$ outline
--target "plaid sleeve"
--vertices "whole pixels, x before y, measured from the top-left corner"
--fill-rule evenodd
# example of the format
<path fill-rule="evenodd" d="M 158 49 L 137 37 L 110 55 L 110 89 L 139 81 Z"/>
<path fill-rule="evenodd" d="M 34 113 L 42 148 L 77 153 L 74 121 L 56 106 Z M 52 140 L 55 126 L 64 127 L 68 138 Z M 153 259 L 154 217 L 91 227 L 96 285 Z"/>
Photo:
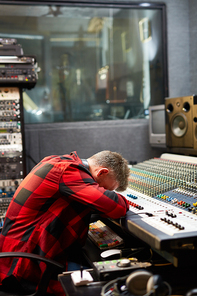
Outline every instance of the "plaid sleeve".
<path fill-rule="evenodd" d="M 80 168 L 80 166 L 73 166 L 71 165 L 62 176 L 60 183 L 60 190 L 61 194 L 66 196 L 86 205 L 87 205 L 93 209 L 105 214 L 109 217 L 115 219 L 119 218 L 125 215 L 127 210 L 129 209 L 128 202 L 124 196 L 113 191 L 106 190 L 105 188 L 99 186 L 97 182 L 96 182 L 88 171 Z"/>
<path fill-rule="evenodd" d="M 87 236 L 91 208 L 101 212 L 112 218 L 118 218 L 125 215 L 128 206 L 126 199 L 121 195 L 98 186 L 87 169 L 82 164 L 75 152 L 71 155 L 55 156 L 45 158 L 36 166 L 32 170 L 21 183 L 18 188 L 7 211 L 2 232 L 0 235 L 0 251 L 18 251 L 35 253 L 67 264 L 68 249 L 73 247 L 74 244 L 83 245 Z M 28 282 L 28 285 L 36 286 L 44 270 L 43 264 L 36 265 L 32 262 L 33 266 L 25 259 L 19 258 L 13 260 L 7 259 L 1 259 L 0 270 L 0 281 L 13 274 L 22 284 Z"/>

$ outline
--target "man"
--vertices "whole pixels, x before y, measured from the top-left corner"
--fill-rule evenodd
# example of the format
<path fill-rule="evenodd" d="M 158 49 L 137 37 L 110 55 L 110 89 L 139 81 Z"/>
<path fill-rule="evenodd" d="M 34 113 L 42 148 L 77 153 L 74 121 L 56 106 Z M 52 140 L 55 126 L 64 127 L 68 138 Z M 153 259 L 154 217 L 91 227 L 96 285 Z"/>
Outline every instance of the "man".
<path fill-rule="evenodd" d="M 77 246 L 83 246 L 87 237 L 90 217 L 92 213 L 100 213 L 108 217 L 115 219 L 125 215 L 129 207 L 126 199 L 121 195 L 116 193 L 114 190 L 121 191 L 125 190 L 128 184 L 129 168 L 126 160 L 119 153 L 108 151 L 102 151 L 85 160 L 80 159 L 75 151 L 69 155 L 58 156 L 54 155 L 45 158 L 33 168 L 19 186 L 13 198 L 7 211 L 0 239 L 0 252 L 15 251 L 28 252 L 44 256 L 66 264 L 65 268 L 66 270 L 70 251 Z M 18 259 L 13 261 L 10 259 L 0 259 L 0 281 L 5 285 L 12 286 L 14 285 L 27 290 L 35 288 L 42 275 L 44 267 L 40 262 L 39 266 L 24 259 Z M 54 295 L 63 295 L 59 282 L 55 281 L 51 281 L 49 285 L 49 292 L 53 291 Z"/>

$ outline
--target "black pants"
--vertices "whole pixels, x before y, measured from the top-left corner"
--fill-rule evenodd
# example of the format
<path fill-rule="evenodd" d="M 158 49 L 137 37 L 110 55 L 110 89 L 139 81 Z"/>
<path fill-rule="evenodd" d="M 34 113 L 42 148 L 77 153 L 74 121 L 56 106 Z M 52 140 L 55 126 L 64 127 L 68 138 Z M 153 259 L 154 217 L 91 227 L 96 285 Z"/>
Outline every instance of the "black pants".
<path fill-rule="evenodd" d="M 6 278 L 2 281 L 2 286 L 0 288 L 1 291 L 7 292 L 15 294 L 23 295 L 27 295 L 32 293 L 35 292 L 24 288 L 16 279 L 12 274 L 11 276 L 10 276 Z"/>
<path fill-rule="evenodd" d="M 0 285 L 0 291 L 3 291 L 8 293 L 12 293 L 14 295 L 12 296 L 21 295 L 27 295 L 25 296 L 35 293 L 35 289 L 28 289 L 22 286 L 12 274 L 11 276 L 10 276 L 6 278 L 2 281 L 2 285 Z M 46 294 L 42 296 L 55 296 L 55 294 L 51 294 L 47 293 Z M 28 287 L 28 284 L 27 285 Z"/>

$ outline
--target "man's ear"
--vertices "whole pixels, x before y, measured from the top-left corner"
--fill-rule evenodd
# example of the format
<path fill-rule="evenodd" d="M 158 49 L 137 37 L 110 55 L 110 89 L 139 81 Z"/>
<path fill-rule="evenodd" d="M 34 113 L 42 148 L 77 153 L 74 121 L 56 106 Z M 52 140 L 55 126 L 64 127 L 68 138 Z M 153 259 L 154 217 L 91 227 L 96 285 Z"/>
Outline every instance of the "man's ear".
<path fill-rule="evenodd" d="M 105 175 L 103 174 L 108 174 L 109 172 L 110 171 L 106 168 L 102 168 L 98 170 L 97 175 L 98 176 Z"/>

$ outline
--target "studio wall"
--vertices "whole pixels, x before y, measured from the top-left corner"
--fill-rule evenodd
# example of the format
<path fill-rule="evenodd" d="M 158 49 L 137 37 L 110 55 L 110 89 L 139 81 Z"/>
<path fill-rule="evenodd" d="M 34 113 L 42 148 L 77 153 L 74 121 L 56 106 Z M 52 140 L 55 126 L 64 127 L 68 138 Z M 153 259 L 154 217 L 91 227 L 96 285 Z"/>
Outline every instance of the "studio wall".
<path fill-rule="evenodd" d="M 166 150 L 153 148 L 149 145 L 148 128 L 148 119 L 133 119 L 131 120 L 104 121 L 98 122 L 83 122 L 73 123 L 41 124 L 25 125 L 25 136 L 27 159 L 27 172 L 39 161 L 44 157 L 51 154 L 64 154 L 76 150 L 81 158 L 85 158 L 101 150 L 107 149 L 120 152 L 129 161 L 135 161 L 139 162 L 153 157 L 158 156 Z M 197 6 L 197 1 L 193 0 L 165 0 L 161 2 L 166 3 L 167 17 L 167 43 L 169 90 L 169 96 L 174 97 L 187 95 L 196 92 L 196 82 L 197 76 L 196 71 L 197 57 L 196 59 L 197 40 L 196 36 L 197 30 L 197 20 L 196 16 Z M 125 2 L 120 0 L 114 2 Z M 154 3 L 159 1 L 150 1 Z M 137 2 L 132 0 L 129 2 Z"/>

